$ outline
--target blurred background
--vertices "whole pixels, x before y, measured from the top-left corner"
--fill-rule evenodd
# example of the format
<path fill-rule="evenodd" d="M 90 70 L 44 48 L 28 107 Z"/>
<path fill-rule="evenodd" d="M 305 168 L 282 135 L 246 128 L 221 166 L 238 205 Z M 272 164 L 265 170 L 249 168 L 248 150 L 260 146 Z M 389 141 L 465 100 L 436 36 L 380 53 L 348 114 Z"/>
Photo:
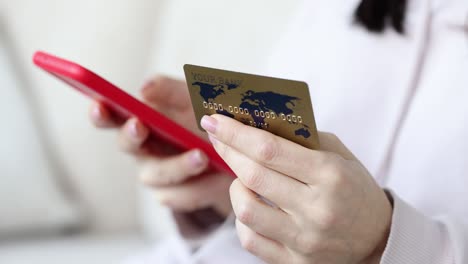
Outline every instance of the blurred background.
<path fill-rule="evenodd" d="M 228 1 L 204 0 L 193 1 L 185 0 L 80 0 L 0 0 L 0 115 L 2 120 L 0 130 L 0 264 L 30 263 L 119 263 L 127 257 L 145 250 L 174 232 L 168 212 L 158 206 L 151 191 L 140 186 L 136 180 L 137 170 L 135 161 L 119 152 L 115 132 L 94 130 L 87 117 L 89 100 L 32 66 L 31 57 L 35 50 L 44 50 L 77 62 L 91 69 L 135 96 L 145 81 L 158 73 L 183 78 L 182 65 L 188 63 L 261 74 L 270 51 L 288 24 L 299 1 L 244 0 Z"/>

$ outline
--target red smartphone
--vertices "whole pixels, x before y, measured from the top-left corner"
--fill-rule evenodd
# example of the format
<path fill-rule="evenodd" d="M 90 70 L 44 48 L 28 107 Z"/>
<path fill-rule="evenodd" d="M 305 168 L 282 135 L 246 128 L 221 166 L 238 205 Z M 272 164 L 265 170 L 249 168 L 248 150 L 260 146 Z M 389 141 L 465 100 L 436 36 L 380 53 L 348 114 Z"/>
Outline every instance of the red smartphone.
<path fill-rule="evenodd" d="M 236 177 L 234 173 L 208 142 L 151 108 L 96 74 L 89 70 L 73 62 L 62 59 L 50 54 L 38 51 L 34 54 L 33 59 L 34 64 L 53 75 L 94 100 L 102 103 L 108 107 L 117 117 L 127 119 L 131 117 L 136 117 L 151 130 L 151 135 L 174 146 L 182 151 L 194 149 L 199 149 L 205 153 L 210 159 L 210 170 L 225 172 L 231 176 Z"/>

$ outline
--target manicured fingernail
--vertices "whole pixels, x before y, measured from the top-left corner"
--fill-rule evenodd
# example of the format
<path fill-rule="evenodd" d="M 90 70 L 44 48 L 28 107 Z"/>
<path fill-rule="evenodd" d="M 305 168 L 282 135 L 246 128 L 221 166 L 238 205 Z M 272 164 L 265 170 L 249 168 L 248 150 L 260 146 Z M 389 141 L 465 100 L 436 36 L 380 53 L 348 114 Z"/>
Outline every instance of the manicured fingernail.
<path fill-rule="evenodd" d="M 155 83 L 154 80 L 150 80 L 146 82 L 143 87 L 142 90 L 146 90 L 151 87 L 154 86 Z"/>
<path fill-rule="evenodd" d="M 216 145 L 218 141 L 212 134 L 208 134 L 209 141 L 214 145 Z"/>
<path fill-rule="evenodd" d="M 217 124 L 217 120 L 210 116 L 205 115 L 201 120 L 201 124 L 202 128 L 203 128 L 208 132 L 212 134 L 215 134 L 216 132 Z"/>
<path fill-rule="evenodd" d="M 148 92 L 155 84 L 154 80 L 150 80 L 146 82 L 143 86 L 141 90 L 141 94 L 144 95 L 146 95 Z"/>
<path fill-rule="evenodd" d="M 96 120 L 101 120 L 103 115 L 101 109 L 102 108 L 97 105 L 93 107 L 92 112 L 93 118 Z"/>
<path fill-rule="evenodd" d="M 129 129 L 130 134 L 132 137 L 137 139 L 140 138 L 141 132 L 141 130 L 139 126 L 137 121 L 136 120 L 132 120 L 130 124 Z"/>
<path fill-rule="evenodd" d="M 205 164 L 206 160 L 205 156 L 203 155 L 202 155 L 201 151 L 197 150 L 193 152 L 189 155 L 190 164 L 191 162 L 192 166 L 197 168 Z"/>

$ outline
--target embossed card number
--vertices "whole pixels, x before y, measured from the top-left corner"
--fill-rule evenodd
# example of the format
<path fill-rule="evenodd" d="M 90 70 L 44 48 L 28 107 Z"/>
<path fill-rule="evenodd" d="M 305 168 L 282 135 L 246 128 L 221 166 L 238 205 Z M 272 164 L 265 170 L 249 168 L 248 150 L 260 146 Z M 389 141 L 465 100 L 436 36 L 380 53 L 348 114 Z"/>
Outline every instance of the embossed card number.
<path fill-rule="evenodd" d="M 306 83 L 302 82 L 255 75 L 209 68 L 192 65 L 185 65 L 184 69 L 192 103 L 198 124 L 204 115 L 221 114 L 235 119 L 245 124 L 266 130 L 272 133 L 297 143 L 308 148 L 315 149 L 319 148 L 318 136 L 308 87 Z"/>

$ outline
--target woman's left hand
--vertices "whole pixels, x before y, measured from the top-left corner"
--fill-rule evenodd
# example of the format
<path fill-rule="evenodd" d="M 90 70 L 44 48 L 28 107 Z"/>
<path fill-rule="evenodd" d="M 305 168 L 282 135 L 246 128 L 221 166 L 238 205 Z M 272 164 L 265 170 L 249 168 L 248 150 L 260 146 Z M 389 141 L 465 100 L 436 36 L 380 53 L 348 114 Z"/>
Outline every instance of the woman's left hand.
<path fill-rule="evenodd" d="M 341 142 L 336 136 L 320 132 L 321 151 L 311 150 L 262 130 L 248 126 L 222 115 L 214 115 L 202 118 L 202 125 L 208 132 L 216 150 L 238 176 L 231 186 L 230 191 L 233 208 L 237 218 L 236 225 L 242 246 L 250 252 L 269 263 L 379 263 L 388 239 L 392 213 L 392 206 L 385 193 L 376 183 L 367 170 Z M 259 195 L 275 205 L 268 205 Z"/>

